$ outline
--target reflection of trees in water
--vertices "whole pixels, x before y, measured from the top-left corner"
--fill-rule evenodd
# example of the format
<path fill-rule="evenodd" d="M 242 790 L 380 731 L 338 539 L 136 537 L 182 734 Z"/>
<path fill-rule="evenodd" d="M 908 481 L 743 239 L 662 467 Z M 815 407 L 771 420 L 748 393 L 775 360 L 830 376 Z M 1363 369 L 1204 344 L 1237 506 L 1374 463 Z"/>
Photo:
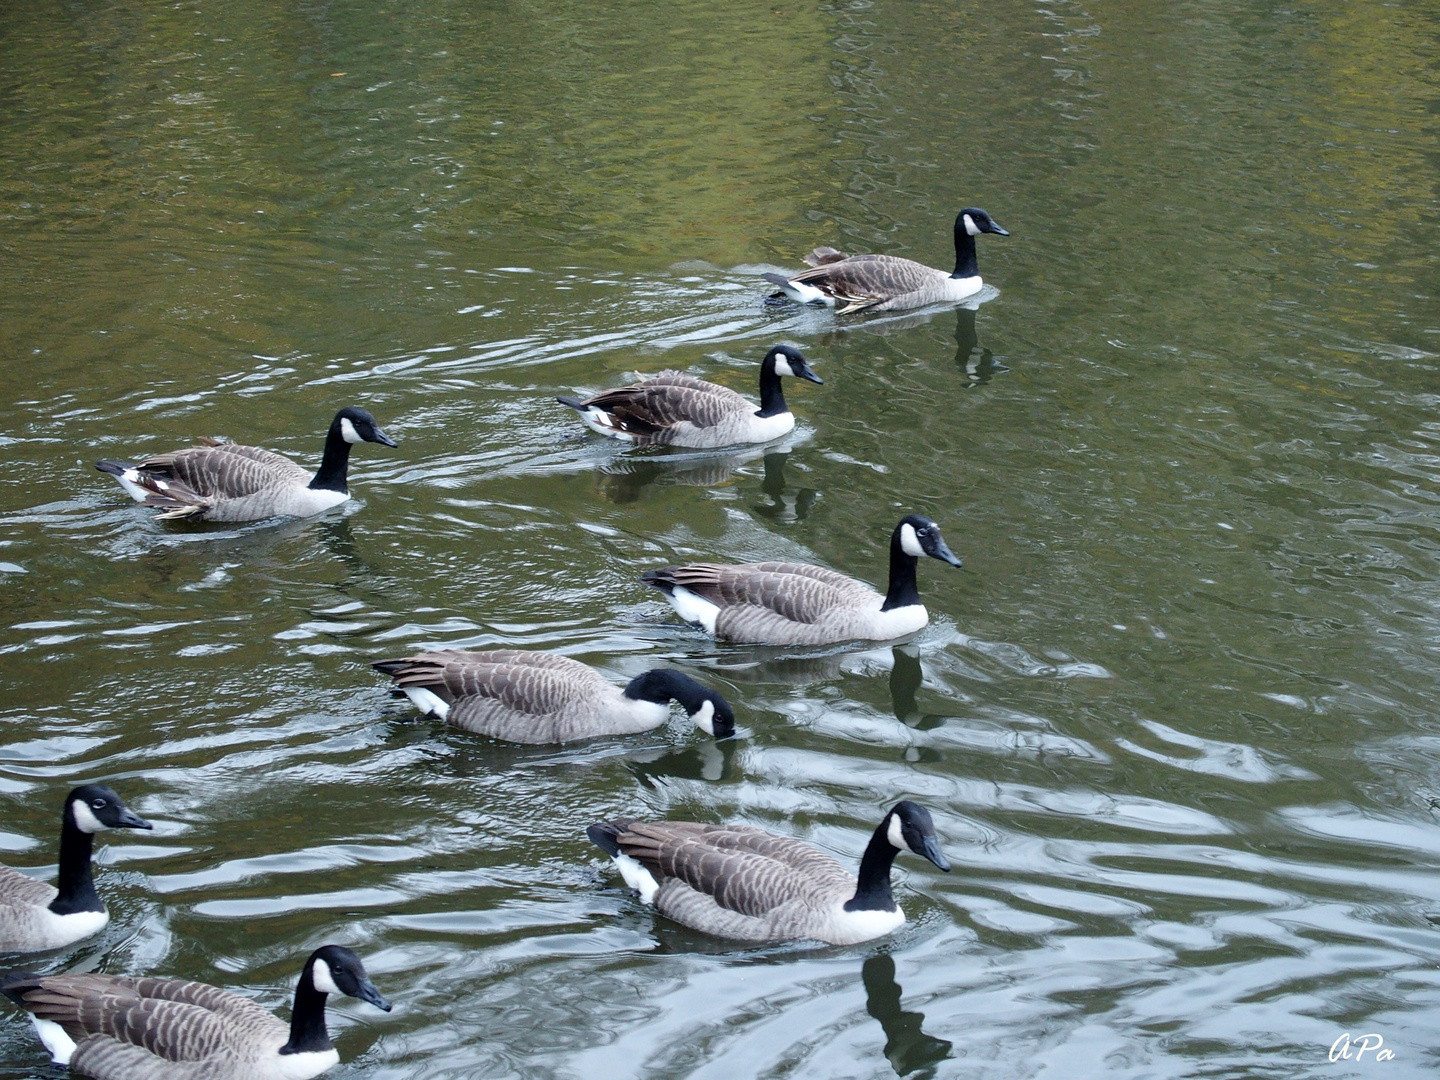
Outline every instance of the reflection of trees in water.
<path fill-rule="evenodd" d="M 895 978 L 895 963 L 889 955 L 881 953 L 867 958 L 862 967 L 862 977 L 867 999 L 867 1012 L 879 1022 L 886 1037 L 884 1052 L 898 1076 L 925 1078 L 935 1076 L 935 1065 L 951 1056 L 952 1042 L 928 1035 L 922 1029 L 925 1014 L 915 1011 L 907 1011 L 901 1008 L 902 991 Z"/>

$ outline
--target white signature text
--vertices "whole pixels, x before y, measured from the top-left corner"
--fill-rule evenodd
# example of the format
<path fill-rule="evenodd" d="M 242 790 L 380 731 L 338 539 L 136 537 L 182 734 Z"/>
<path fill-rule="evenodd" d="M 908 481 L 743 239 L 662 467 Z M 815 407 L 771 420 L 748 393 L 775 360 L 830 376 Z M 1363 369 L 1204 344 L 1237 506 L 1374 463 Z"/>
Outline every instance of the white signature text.
<path fill-rule="evenodd" d="M 1352 1059 L 1359 1063 L 1367 1052 L 1374 1051 L 1373 1060 L 1378 1062 L 1392 1060 L 1395 1056 L 1393 1051 L 1383 1048 L 1383 1037 L 1376 1032 L 1356 1037 L 1353 1041 L 1349 1033 L 1344 1033 L 1334 1041 L 1329 1052 L 1329 1059 L 1332 1063 L 1342 1059 Z"/>

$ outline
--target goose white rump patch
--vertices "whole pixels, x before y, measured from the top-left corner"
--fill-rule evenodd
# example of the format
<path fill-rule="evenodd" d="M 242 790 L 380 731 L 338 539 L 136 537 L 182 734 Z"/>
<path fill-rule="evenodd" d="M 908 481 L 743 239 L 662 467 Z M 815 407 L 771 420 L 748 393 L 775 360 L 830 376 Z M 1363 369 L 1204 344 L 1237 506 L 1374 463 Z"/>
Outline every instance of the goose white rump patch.
<path fill-rule="evenodd" d="M 632 857 L 622 853 L 613 857 L 616 864 L 627 886 L 637 891 L 642 902 L 648 905 L 652 904 L 659 887 L 658 883 L 648 869 Z"/>
<path fill-rule="evenodd" d="M 414 687 L 405 687 L 403 691 L 415 707 L 424 714 L 434 714 L 438 719 L 445 720 L 451 707 L 447 702 L 432 691 L 424 688 Z"/>
<path fill-rule="evenodd" d="M 836 307 L 836 298 L 807 283 L 792 280 L 781 286 L 782 290 L 793 299 L 801 303 L 818 303 L 831 308 Z"/>
<path fill-rule="evenodd" d="M 143 502 L 148 496 L 150 492 L 140 485 L 140 474 L 138 470 L 131 468 L 118 475 L 112 474 L 123 489 L 137 502 Z"/>
<path fill-rule="evenodd" d="M 712 602 L 681 586 L 675 586 L 668 598 L 674 609 L 685 621 L 699 625 L 710 633 L 714 634 L 720 607 Z"/>
<path fill-rule="evenodd" d="M 41 1042 L 46 1048 L 55 1064 L 65 1066 L 68 1062 L 78 1046 L 68 1035 L 60 1024 L 39 1018 L 32 1015 L 31 1019 Z"/>

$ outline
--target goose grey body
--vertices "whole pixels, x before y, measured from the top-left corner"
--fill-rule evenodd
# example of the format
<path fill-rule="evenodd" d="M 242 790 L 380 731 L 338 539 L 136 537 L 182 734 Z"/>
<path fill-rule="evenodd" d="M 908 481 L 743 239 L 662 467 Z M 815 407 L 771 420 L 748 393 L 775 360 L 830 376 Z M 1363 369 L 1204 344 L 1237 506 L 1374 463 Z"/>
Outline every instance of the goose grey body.
<path fill-rule="evenodd" d="M 862 858 L 859 876 L 848 873 L 835 859 L 804 843 L 749 826 L 704 824 L 692 822 L 642 822 L 626 819 L 592 825 L 586 834 L 616 861 L 626 882 L 661 913 L 686 926 L 723 937 L 752 942 L 810 939 L 841 945 L 865 941 L 893 931 L 904 922 L 904 914 L 891 895 L 889 875 L 894 856 L 904 849 L 920 854 L 948 872 L 949 865 L 940 852 L 929 812 L 907 800 L 891 809 L 876 828 Z"/>
<path fill-rule="evenodd" d="M 318 950 L 307 960 L 296 990 L 291 1022 L 287 1025 L 249 998 L 202 983 L 175 979 L 83 974 L 41 976 L 11 972 L 0 983 L 0 990 L 33 1015 L 39 1035 L 56 1062 L 95 1080 L 308 1080 L 338 1063 L 338 1055 L 329 1039 L 324 1020 L 325 999 L 330 992 L 359 997 L 388 1012 L 390 1005 L 376 990 L 352 951 L 331 944 Z"/>
<path fill-rule="evenodd" d="M 533 744 L 554 743 L 651 730 L 668 720 L 670 700 L 679 701 L 699 729 L 719 738 L 734 735 L 734 713 L 724 698 L 677 671 L 657 668 L 634 678 L 624 687 L 615 686 L 588 665 L 559 654 L 519 650 L 476 651 L 438 650 L 400 659 L 375 662 L 374 667 L 392 677 L 395 685 L 420 709 L 467 731 L 509 741 Z"/>
<path fill-rule="evenodd" d="M 313 516 L 348 500 L 348 460 L 351 446 L 364 440 L 392 447 L 396 444 L 365 410 L 351 407 L 338 411 L 328 431 L 321 466 L 313 475 L 291 460 L 266 449 L 203 439 L 199 445 L 154 456 L 137 464 L 101 460 L 95 468 L 110 475 L 139 503 L 165 511 L 158 516 L 163 520 L 184 518 L 220 522 L 242 522 L 280 516 Z"/>
<path fill-rule="evenodd" d="M 693 448 L 709 448 L 770 441 L 791 432 L 795 422 L 781 391 L 781 377 L 791 375 L 821 383 L 798 350 L 778 345 L 768 352 L 761 365 L 760 386 L 761 404 L 758 410 L 752 401 L 723 386 L 675 371 L 666 371 L 635 384 L 608 390 L 585 400 L 567 396 L 556 397 L 558 402 L 576 410 L 589 428 L 597 433 L 643 445 L 668 445 Z"/>
<path fill-rule="evenodd" d="M 884 595 L 862 582 L 826 568 L 797 563 L 773 562 L 734 565 L 701 563 L 647 571 L 640 580 L 662 591 L 681 617 L 722 638 L 738 642 L 779 645 L 812 645 L 854 640 L 887 640 L 918 631 L 929 622 L 915 584 L 918 556 L 930 556 L 960 567 L 961 561 L 951 553 L 933 520 L 912 514 L 901 520 L 892 534 L 889 588 Z"/>
<path fill-rule="evenodd" d="M 91 866 L 94 833 L 111 828 L 152 828 L 148 822 L 134 814 L 110 788 L 99 785 L 84 785 L 68 793 L 62 813 L 58 889 L 8 867 L 0 866 L 0 952 L 36 952 L 64 947 L 100 931 L 108 924 L 109 914 L 94 887 Z"/>
<path fill-rule="evenodd" d="M 802 303 L 816 303 L 835 308 L 839 314 L 868 310 L 877 312 L 912 309 L 932 304 L 962 301 L 980 291 L 983 285 L 976 259 L 975 236 L 985 232 L 1010 235 L 979 208 L 966 208 L 957 215 L 954 230 L 956 268 L 950 274 L 909 259 L 885 255 L 846 255 L 830 247 L 816 248 L 804 261 L 812 268 L 792 276 L 768 273 L 762 277 L 781 288 L 781 294 Z"/>

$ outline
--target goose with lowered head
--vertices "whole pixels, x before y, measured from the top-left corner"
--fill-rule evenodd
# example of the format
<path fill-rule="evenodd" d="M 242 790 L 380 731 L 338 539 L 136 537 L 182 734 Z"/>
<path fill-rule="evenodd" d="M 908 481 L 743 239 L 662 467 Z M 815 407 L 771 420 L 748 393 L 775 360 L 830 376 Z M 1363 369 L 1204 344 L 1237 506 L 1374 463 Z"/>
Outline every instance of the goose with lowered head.
<path fill-rule="evenodd" d="M 115 828 L 152 829 L 151 824 L 131 811 L 114 791 L 104 785 L 82 785 L 68 793 L 62 812 L 57 888 L 8 867 L 0 866 L 0 952 L 31 952 L 61 948 L 101 931 L 108 923 L 109 915 L 94 886 L 91 861 L 95 833 Z"/>
<path fill-rule="evenodd" d="M 887 812 L 873 833 L 861 859 L 858 877 L 847 872 L 836 860 L 805 843 L 750 826 L 622 819 L 589 826 L 587 836 L 615 860 L 626 884 L 639 892 L 642 901 L 679 923 L 718 936 L 754 942 L 812 939 L 839 945 L 854 944 L 888 934 L 904 923 L 905 915 L 891 894 L 890 872 L 895 856 L 903 850 L 919 854 L 947 873 L 951 867 L 939 849 L 931 814 L 916 803 L 902 800 Z"/>
<path fill-rule="evenodd" d="M 666 371 L 638 383 L 608 390 L 586 399 L 560 395 L 556 401 L 577 411 L 588 428 L 600 434 L 644 445 L 664 445 L 693 448 L 707 448 L 768 442 L 792 431 L 795 420 L 783 397 L 781 377 L 792 376 L 822 384 L 798 349 L 779 344 L 768 351 L 761 364 L 759 409 L 752 401 L 723 386 L 676 371 Z"/>
<path fill-rule="evenodd" d="M 361 442 L 373 442 L 390 447 L 398 445 L 377 424 L 373 416 L 363 408 L 347 407 L 337 412 L 328 431 L 321 464 L 313 476 L 289 458 L 261 448 L 205 439 L 195 446 L 158 455 L 135 464 L 106 460 L 96 462 L 96 469 L 113 476 L 127 493 L 144 505 L 162 510 L 160 520 L 187 519 L 221 522 L 245 522 L 280 516 L 306 517 L 318 514 L 350 499 L 347 478 L 350 447 Z"/>
<path fill-rule="evenodd" d="M 792 276 L 768 272 L 761 276 L 782 290 L 774 296 L 787 296 L 800 303 L 823 304 L 841 314 L 863 311 L 884 311 L 912 309 L 932 304 L 961 302 L 979 292 L 984 283 L 978 272 L 975 238 L 982 233 L 1009 236 L 983 209 L 967 208 L 958 213 L 954 226 L 955 270 L 950 274 L 909 259 L 886 255 L 846 255 L 830 247 L 816 248 L 804 261 L 812 268 Z"/>
<path fill-rule="evenodd" d="M 734 710 L 722 696 L 679 671 L 655 668 L 631 679 L 625 687 L 617 687 L 588 665 L 556 653 L 520 650 L 477 651 L 437 650 L 401 659 L 377 661 L 372 666 L 393 678 L 395 689 L 404 693 L 419 710 L 468 731 L 509 741 L 530 744 L 559 743 L 610 735 L 638 733 L 656 728 L 667 720 L 671 700 L 681 704 L 697 728 L 718 739 L 735 734 Z"/>
<path fill-rule="evenodd" d="M 373 986 L 358 955 L 343 946 L 325 945 L 306 959 L 295 993 L 288 1026 L 250 998 L 203 983 L 170 978 L 130 977 L 90 973 L 47 975 L 13 972 L 0 978 L 0 991 L 31 1014 L 38 1035 L 55 1062 L 94 1080 L 309 1080 L 339 1063 L 339 1055 L 330 1040 L 324 1018 L 328 994 L 352 995 L 389 1013 L 391 1005 Z"/>
<path fill-rule="evenodd" d="M 918 558 L 927 555 L 959 568 L 962 564 L 947 546 L 937 524 L 922 515 L 908 515 L 897 525 L 891 536 L 888 588 L 884 596 L 866 584 L 829 569 L 801 563 L 703 564 L 672 566 L 645 572 L 640 581 L 661 590 L 681 617 L 715 635 L 735 642 L 776 645 L 813 645 L 855 640 L 888 640 L 916 632 L 928 624 L 928 613 L 919 596 L 916 577 Z"/>

